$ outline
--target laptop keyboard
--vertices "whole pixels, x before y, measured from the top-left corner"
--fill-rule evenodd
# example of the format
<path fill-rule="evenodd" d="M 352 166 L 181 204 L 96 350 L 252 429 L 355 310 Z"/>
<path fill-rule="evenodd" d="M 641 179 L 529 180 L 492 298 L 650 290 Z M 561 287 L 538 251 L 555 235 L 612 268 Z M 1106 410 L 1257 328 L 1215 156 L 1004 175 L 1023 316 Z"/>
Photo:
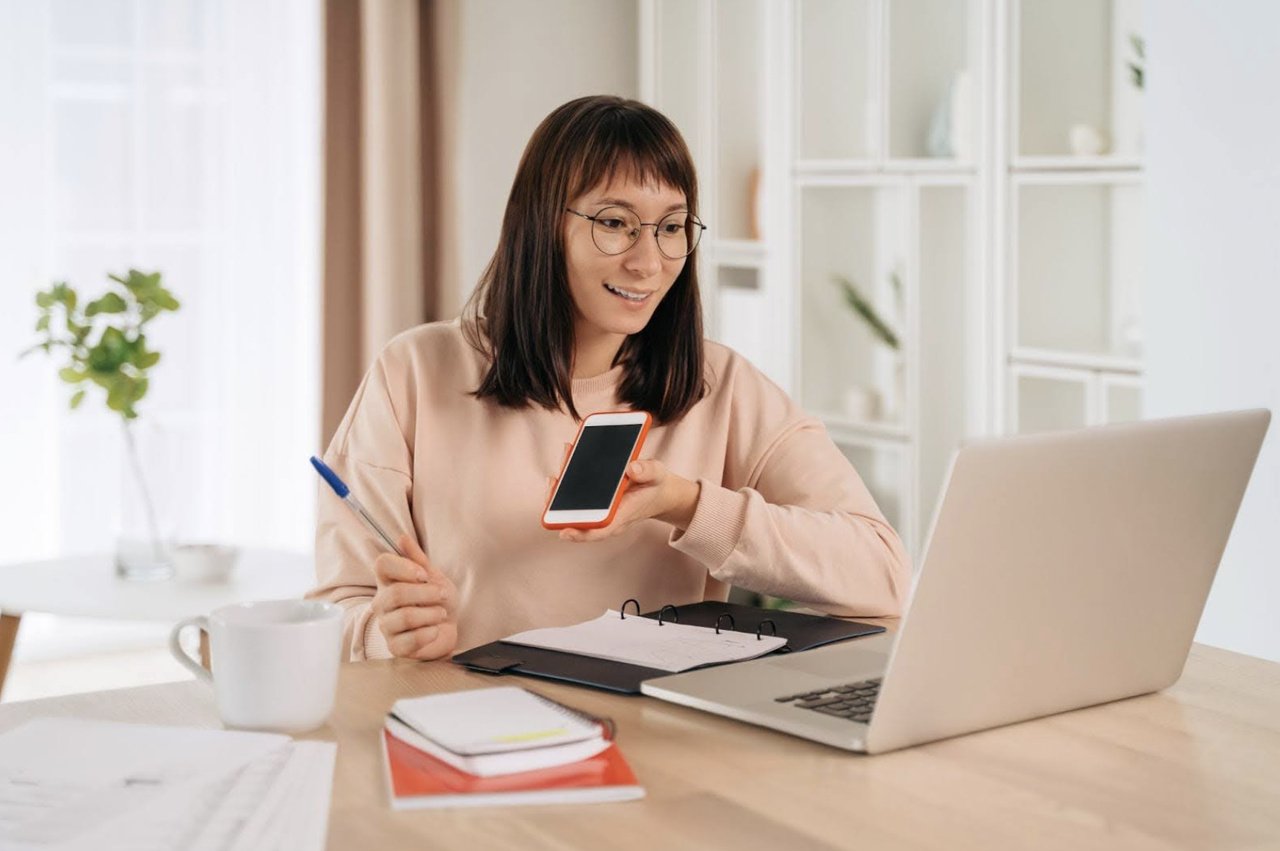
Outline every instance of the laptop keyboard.
<path fill-rule="evenodd" d="M 798 708 L 809 709 L 825 714 L 862 723 L 869 722 L 880 687 L 881 679 L 875 678 L 860 682 L 829 687 L 819 690 L 779 697 L 774 700 L 780 703 L 789 703 Z"/>

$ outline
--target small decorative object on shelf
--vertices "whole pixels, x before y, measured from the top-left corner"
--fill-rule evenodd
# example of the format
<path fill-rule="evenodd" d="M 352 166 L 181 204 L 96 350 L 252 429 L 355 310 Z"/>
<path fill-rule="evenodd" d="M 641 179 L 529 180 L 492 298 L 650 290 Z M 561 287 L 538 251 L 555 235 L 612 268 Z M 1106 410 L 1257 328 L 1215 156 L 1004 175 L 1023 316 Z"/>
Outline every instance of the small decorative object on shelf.
<path fill-rule="evenodd" d="M 1069 130 L 1068 138 L 1071 151 L 1075 156 L 1097 156 L 1107 152 L 1107 139 L 1104 133 L 1094 126 L 1082 123 L 1073 125 Z"/>
<path fill-rule="evenodd" d="M 763 240 L 762 212 L 763 208 L 762 194 L 763 190 L 761 169 L 756 168 L 751 171 L 749 179 L 749 190 L 750 208 L 749 213 L 750 239 L 758 242 Z"/>
<path fill-rule="evenodd" d="M 865 323 L 876 339 L 891 355 L 887 379 L 880 382 L 881 386 L 877 388 L 858 386 L 849 387 L 845 393 L 845 413 L 855 421 L 868 422 L 896 418 L 899 412 L 903 377 L 900 339 L 888 320 L 882 317 L 877 309 L 850 279 L 834 275 L 833 280 L 841 290 L 846 303 Z M 894 271 L 889 278 L 896 300 L 901 304 L 902 292 L 901 277 Z"/>
<path fill-rule="evenodd" d="M 75 289 L 63 281 L 35 294 L 39 314 L 35 329 L 44 339 L 23 352 L 65 350 L 67 358 L 58 375 L 64 382 L 78 386 L 70 398 L 70 408 L 77 409 L 87 393 L 86 381 L 103 389 L 107 407 L 121 416 L 130 477 L 126 491 L 137 492 L 145 518 L 145 540 L 138 540 L 125 529 L 117 541 L 116 564 L 118 575 L 132 579 L 168 578 L 172 573 L 168 543 L 164 539 L 138 446 L 136 406 L 149 389 L 148 371 L 159 362 L 162 354 L 149 348 L 144 328 L 160 314 L 179 310 L 179 301 L 162 285 L 160 272 L 147 274 L 131 268 L 125 278 L 110 274 L 107 292 L 84 304 Z"/>
<path fill-rule="evenodd" d="M 950 158 L 964 161 L 970 158 L 971 121 L 970 106 L 972 102 L 972 81 L 968 70 L 961 70 L 951 80 L 946 93 L 939 100 L 930 122 L 926 144 L 926 151 L 932 158 Z"/>

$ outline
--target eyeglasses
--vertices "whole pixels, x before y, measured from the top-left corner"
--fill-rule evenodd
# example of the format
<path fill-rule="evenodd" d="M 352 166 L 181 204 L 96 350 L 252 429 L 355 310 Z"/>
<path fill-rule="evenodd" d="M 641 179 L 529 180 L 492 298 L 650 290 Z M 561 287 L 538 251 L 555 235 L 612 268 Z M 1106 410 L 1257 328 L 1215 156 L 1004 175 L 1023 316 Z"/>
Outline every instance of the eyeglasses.
<path fill-rule="evenodd" d="M 592 240 L 600 251 L 608 255 L 622 254 L 636 244 L 644 227 L 653 227 L 655 237 L 660 253 L 669 259 L 681 259 L 691 254 L 696 247 L 706 226 L 688 211 L 671 212 L 655 223 L 643 223 L 636 214 L 627 208 L 610 206 L 592 216 L 570 208 L 565 211 L 592 222 Z"/>

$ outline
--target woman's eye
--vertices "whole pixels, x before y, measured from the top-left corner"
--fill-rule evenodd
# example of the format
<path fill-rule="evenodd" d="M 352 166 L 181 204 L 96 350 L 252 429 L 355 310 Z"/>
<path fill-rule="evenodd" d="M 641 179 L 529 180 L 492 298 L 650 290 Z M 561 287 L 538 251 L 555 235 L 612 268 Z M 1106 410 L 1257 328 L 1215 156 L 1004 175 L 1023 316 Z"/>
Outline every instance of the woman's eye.
<path fill-rule="evenodd" d="M 671 235 L 673 236 L 681 234 L 685 229 L 683 225 L 678 223 L 669 223 L 662 226 L 662 233 L 665 235 Z"/>
<path fill-rule="evenodd" d="M 610 230 L 621 230 L 625 227 L 625 223 L 621 219 L 613 218 L 604 218 L 602 219 L 597 219 L 597 223 Z"/>

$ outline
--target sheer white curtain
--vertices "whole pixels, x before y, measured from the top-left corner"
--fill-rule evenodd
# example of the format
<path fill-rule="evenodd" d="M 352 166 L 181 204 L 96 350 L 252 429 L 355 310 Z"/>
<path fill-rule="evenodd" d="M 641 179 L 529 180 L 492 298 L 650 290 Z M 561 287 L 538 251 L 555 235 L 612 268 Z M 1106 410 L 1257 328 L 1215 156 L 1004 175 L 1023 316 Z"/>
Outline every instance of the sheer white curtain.
<path fill-rule="evenodd" d="M 63 278 L 89 293 L 101 290 L 107 272 L 158 269 L 183 304 L 179 313 L 158 318 L 148 339 L 164 355 L 140 408 L 141 420 L 159 428 L 170 459 L 156 485 L 182 538 L 310 550 L 316 487 L 306 457 L 319 448 L 319 275 L 322 60 L 320 0 L 0 0 L 0 451 L 0 563 L 78 553 L 112 551 L 123 473 L 118 420 L 93 393 L 72 413 L 53 361 L 37 354 L 17 362 L 16 353 L 34 341 L 34 291 Z"/>

